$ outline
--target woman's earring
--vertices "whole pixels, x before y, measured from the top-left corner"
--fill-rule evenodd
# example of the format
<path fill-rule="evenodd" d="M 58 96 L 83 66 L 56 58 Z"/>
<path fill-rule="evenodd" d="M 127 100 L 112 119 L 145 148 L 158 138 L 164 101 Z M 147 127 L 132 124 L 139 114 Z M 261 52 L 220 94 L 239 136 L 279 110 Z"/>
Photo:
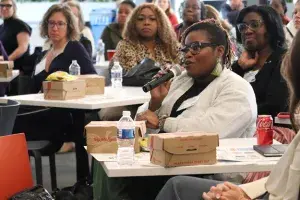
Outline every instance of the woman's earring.
<path fill-rule="evenodd" d="M 221 58 L 218 58 L 217 61 L 216 65 L 214 69 L 211 74 L 212 75 L 217 77 L 220 76 L 221 72 L 223 71 L 223 67 Z"/>

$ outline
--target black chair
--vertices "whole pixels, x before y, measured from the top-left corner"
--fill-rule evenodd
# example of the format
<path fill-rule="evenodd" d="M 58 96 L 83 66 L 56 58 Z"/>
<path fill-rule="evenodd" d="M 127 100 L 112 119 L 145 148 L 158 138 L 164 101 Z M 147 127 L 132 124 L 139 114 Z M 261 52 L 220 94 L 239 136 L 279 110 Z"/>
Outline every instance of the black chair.
<path fill-rule="evenodd" d="M 52 145 L 53 144 L 49 141 L 44 140 L 40 140 L 38 141 L 27 141 L 27 144 L 29 156 L 33 157 L 35 161 L 36 182 L 39 185 L 43 185 L 42 161 L 42 156 L 48 156 L 49 158 L 50 170 L 51 182 L 51 186 L 53 192 L 57 189 L 56 168 L 55 161 L 55 155 L 56 151 L 55 150 L 51 151 L 48 150 L 51 149 Z M 50 108 L 45 108 L 45 109 L 19 114 L 16 116 L 24 116 L 38 113 L 39 112 L 43 112 L 48 110 Z"/>
<path fill-rule="evenodd" d="M 42 154 L 43 150 L 44 151 L 50 147 L 51 147 L 51 142 L 47 141 L 27 141 L 28 152 L 30 156 L 34 158 L 35 160 L 36 181 L 38 185 L 43 185 L 42 162 L 42 156 L 46 156 Z M 57 188 L 56 170 L 55 159 L 55 153 L 50 153 L 52 154 L 47 155 L 49 158 L 50 167 L 51 185 L 52 191 L 55 191 Z"/>

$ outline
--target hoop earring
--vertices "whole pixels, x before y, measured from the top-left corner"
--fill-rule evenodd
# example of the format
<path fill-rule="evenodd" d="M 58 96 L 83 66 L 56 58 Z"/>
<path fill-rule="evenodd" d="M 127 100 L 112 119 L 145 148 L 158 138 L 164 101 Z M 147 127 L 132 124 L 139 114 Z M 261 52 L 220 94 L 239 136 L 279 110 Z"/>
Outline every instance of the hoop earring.
<path fill-rule="evenodd" d="M 223 66 L 221 58 L 218 58 L 216 64 L 215 68 L 214 69 L 211 74 L 212 75 L 218 77 L 219 77 L 221 73 L 223 70 Z"/>

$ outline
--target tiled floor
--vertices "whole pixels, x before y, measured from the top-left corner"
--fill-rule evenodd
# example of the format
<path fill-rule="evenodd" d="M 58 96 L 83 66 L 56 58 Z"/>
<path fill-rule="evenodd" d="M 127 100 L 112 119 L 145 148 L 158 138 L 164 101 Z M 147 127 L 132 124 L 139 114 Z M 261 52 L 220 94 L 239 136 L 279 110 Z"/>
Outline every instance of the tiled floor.
<path fill-rule="evenodd" d="M 72 153 L 58 154 L 56 154 L 56 162 L 57 180 L 58 188 L 64 188 L 62 187 L 72 186 L 76 181 L 76 163 L 75 154 L 73 151 Z M 49 161 L 48 157 L 43 157 L 42 163 L 43 169 L 43 182 L 44 187 L 49 191 L 51 191 L 51 181 L 50 174 Z M 36 180 L 35 177 L 35 165 L 34 160 L 32 157 L 31 160 L 32 172 L 34 180 Z"/>

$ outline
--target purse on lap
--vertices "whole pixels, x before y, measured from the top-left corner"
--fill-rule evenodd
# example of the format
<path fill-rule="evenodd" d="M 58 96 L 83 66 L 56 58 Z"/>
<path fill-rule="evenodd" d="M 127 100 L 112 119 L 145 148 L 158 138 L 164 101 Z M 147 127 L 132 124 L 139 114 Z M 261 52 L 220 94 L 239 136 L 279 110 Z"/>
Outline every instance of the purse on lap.
<path fill-rule="evenodd" d="M 152 80 L 153 76 L 157 74 L 159 72 L 160 68 L 161 67 L 157 66 L 153 60 L 148 58 L 144 58 L 142 61 L 131 69 L 123 73 L 123 85 L 126 86 L 142 86 L 148 82 Z"/>

